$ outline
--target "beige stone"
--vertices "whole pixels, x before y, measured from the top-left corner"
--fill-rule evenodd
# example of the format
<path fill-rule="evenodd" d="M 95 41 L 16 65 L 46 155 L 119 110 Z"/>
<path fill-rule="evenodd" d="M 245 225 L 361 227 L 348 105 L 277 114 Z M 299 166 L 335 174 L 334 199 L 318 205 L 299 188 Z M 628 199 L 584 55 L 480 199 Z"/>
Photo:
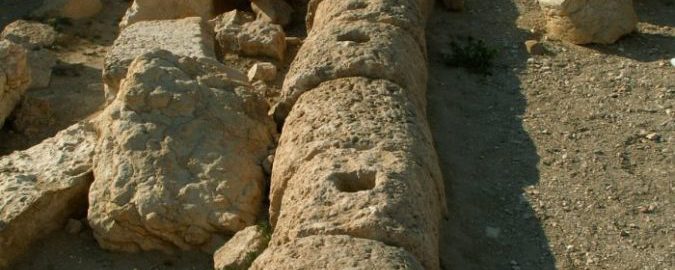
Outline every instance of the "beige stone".
<path fill-rule="evenodd" d="M 277 74 L 277 69 L 275 65 L 271 63 L 267 62 L 255 63 L 251 68 L 248 73 L 248 77 L 251 82 L 258 80 L 267 81 L 271 81 L 275 79 Z"/>
<path fill-rule="evenodd" d="M 120 28 L 124 28 L 135 23 L 140 21 L 159 20 L 168 20 L 179 19 L 189 17 L 200 17 L 208 21 L 214 14 L 214 0 L 134 0 L 133 4 L 127 11 L 120 24 Z"/>
<path fill-rule="evenodd" d="M 30 49 L 41 48 L 52 46 L 55 42 L 58 36 L 58 33 L 51 26 L 37 22 L 22 20 L 17 20 L 7 25 L 0 35 L 0 38 L 9 40 Z"/>
<path fill-rule="evenodd" d="M 330 27 L 339 22 L 347 23 L 352 22 L 365 22 L 390 24 L 401 28 L 405 30 L 417 40 L 424 49 L 426 43 L 424 33 L 425 18 L 422 12 L 422 8 L 419 1 L 415 0 L 311 0 L 309 5 L 306 25 L 309 33 L 316 27 L 320 28 L 324 26 Z"/>
<path fill-rule="evenodd" d="M 326 81 L 346 77 L 359 76 L 377 79 L 385 79 L 393 81 L 413 93 L 412 98 L 419 108 L 426 108 L 426 90 L 427 70 L 426 59 L 418 44 L 410 34 L 398 27 L 387 24 L 362 22 L 347 23 L 339 22 L 329 27 L 324 27 L 319 31 L 315 31 L 305 40 L 289 70 L 283 85 L 280 101 L 274 109 L 275 118 L 279 121 L 287 115 L 295 101 L 300 95 Z"/>
<path fill-rule="evenodd" d="M 539 3 L 547 18 L 547 33 L 549 37 L 566 41 L 576 44 L 586 44 L 591 43 L 610 44 L 614 42 L 624 35 L 634 31 L 636 27 L 638 19 L 633 7 L 633 0 L 596 0 L 592 1 L 584 0 L 540 0 Z"/>
<path fill-rule="evenodd" d="M 532 55 L 541 55 L 545 54 L 546 51 L 543 45 L 543 44 L 536 40 L 528 40 L 524 43 L 528 53 Z"/>
<path fill-rule="evenodd" d="M 373 239 L 405 248 L 413 254 L 429 269 L 435 269 L 438 265 L 438 223 L 445 206 L 442 179 L 424 113 L 409 100 L 407 92 L 397 85 L 387 81 L 362 78 L 347 78 L 326 82 L 302 95 L 286 120 L 277 151 L 272 176 L 270 215 L 276 231 L 272 242 L 277 243 L 309 235 L 324 234 L 347 234 L 355 237 Z"/>
<path fill-rule="evenodd" d="M 92 168 L 91 162 L 96 136 L 90 124 L 79 123 L 59 133 L 54 137 L 24 151 L 15 152 L 0 159 L 0 224 L 0 268 L 4 268 L 14 259 L 22 254 L 32 244 L 54 231 L 62 228 L 71 215 L 86 208 L 87 200 L 87 190 L 92 180 Z"/>
<path fill-rule="evenodd" d="M 51 17 L 63 17 L 73 19 L 82 19 L 94 16 L 98 14 L 102 10 L 103 6 L 100 0 L 50 0 L 46 1 L 43 1 L 43 5 L 34 12 L 33 14 L 40 17 L 44 16 Z"/>
<path fill-rule="evenodd" d="M 261 20 L 254 20 L 253 15 L 245 12 L 235 10 L 219 16 L 211 21 L 214 26 L 214 31 L 216 35 L 216 40 L 219 44 L 224 54 L 239 54 L 247 56 L 260 57 L 270 57 L 279 60 L 283 60 L 287 46 L 284 32 L 281 26 L 277 25 Z"/>
<path fill-rule="evenodd" d="M 30 71 L 27 60 L 27 55 L 26 50 L 17 44 L 7 40 L 0 40 L 0 127 L 2 127 L 6 119 L 18 103 L 31 83 Z"/>
<path fill-rule="evenodd" d="M 101 114 L 96 123 L 100 135 L 94 160 L 95 180 L 90 190 L 88 220 L 100 245 L 106 249 L 126 251 L 159 250 L 170 252 L 176 249 L 197 249 L 210 250 L 213 239 L 225 234 L 232 234 L 254 223 L 262 207 L 264 174 L 261 164 L 273 143 L 276 127 L 266 113 L 267 103 L 260 97 L 254 94 L 245 79 L 240 81 L 227 76 L 232 72 L 220 63 L 176 56 L 167 51 L 153 51 L 134 60 L 115 100 Z"/>
<path fill-rule="evenodd" d="M 258 20 L 262 20 L 273 24 L 277 24 L 283 26 L 288 25 L 291 21 L 292 17 L 293 9 L 290 5 L 283 0 L 251 0 L 251 6 L 253 11 L 256 15 Z"/>
<path fill-rule="evenodd" d="M 167 50 L 177 55 L 184 56 L 216 59 L 213 40 L 205 22 L 199 16 L 175 20 L 147 21 L 136 23 L 124 29 L 109 50 L 105 58 L 103 73 L 103 79 L 105 84 L 106 98 L 109 102 L 113 100 L 119 89 L 121 80 L 126 76 L 129 64 L 138 56 L 155 49 Z"/>
<path fill-rule="evenodd" d="M 244 269 L 248 269 L 255 258 L 263 252 L 269 241 L 269 235 L 265 234 L 270 232 L 264 232 L 262 227 L 258 226 L 250 226 L 238 232 L 219 249 L 214 253 L 214 268 L 217 270 Z"/>
<path fill-rule="evenodd" d="M 312 236 L 296 239 L 284 245 L 270 247 L 256 260 L 250 269 L 254 270 L 269 269 L 281 270 L 312 269 L 347 269 L 360 270 L 383 269 L 402 269 L 419 270 L 424 269 L 414 257 L 404 249 L 387 245 L 377 241 L 362 239 L 341 235 L 335 236 Z"/>

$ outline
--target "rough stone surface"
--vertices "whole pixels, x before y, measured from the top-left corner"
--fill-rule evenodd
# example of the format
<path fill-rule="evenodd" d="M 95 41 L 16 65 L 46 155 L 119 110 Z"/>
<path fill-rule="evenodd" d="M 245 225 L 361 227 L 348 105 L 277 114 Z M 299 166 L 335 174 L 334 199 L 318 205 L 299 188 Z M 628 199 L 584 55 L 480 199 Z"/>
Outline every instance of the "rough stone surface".
<path fill-rule="evenodd" d="M 199 16 L 175 20 L 147 21 L 136 23 L 124 29 L 114 43 L 105 58 L 103 73 L 107 100 L 112 101 L 119 89 L 120 82 L 126 75 L 129 64 L 137 57 L 154 49 L 166 50 L 178 55 L 183 56 L 211 58 L 215 59 L 214 43 L 205 22 Z"/>
<path fill-rule="evenodd" d="M 269 240 L 262 230 L 259 226 L 250 226 L 245 229 L 238 232 L 224 245 L 214 253 L 214 268 L 217 270 L 244 269 L 248 269 L 256 256 L 262 253 L 267 246 Z"/>
<path fill-rule="evenodd" d="M 96 123 L 100 135 L 94 160 L 94 174 L 96 179 L 90 190 L 88 220 L 100 245 L 107 249 L 127 251 L 150 250 L 172 251 L 176 249 L 209 249 L 214 240 L 225 234 L 232 234 L 254 223 L 262 205 L 264 174 L 261 164 L 273 143 L 276 127 L 266 113 L 267 105 L 263 99 L 253 94 L 245 78 L 238 80 L 228 76 L 232 72 L 220 63 L 173 55 L 166 51 L 153 51 L 134 60 L 115 100 L 101 114 Z"/>
<path fill-rule="evenodd" d="M 214 31 L 216 35 L 216 39 L 220 46 L 224 54 L 230 53 L 256 57 L 263 56 L 269 57 L 283 61 L 286 49 L 286 41 L 285 34 L 281 26 L 277 25 L 261 20 L 254 20 L 253 15 L 245 12 L 235 10 L 221 15 L 211 21 L 214 26 Z"/>
<path fill-rule="evenodd" d="M 371 80 L 364 78 L 346 78 L 327 82 L 301 96 L 286 121 L 277 151 L 272 176 L 270 215 L 276 231 L 272 242 L 277 243 L 309 235 L 324 234 L 347 234 L 355 237 L 372 239 L 406 248 L 431 270 L 437 265 L 438 224 L 445 202 L 442 179 L 424 113 L 409 100 L 408 95 L 400 86 L 384 80 Z"/>
<path fill-rule="evenodd" d="M 251 6 L 253 11 L 256 15 L 258 20 L 262 20 L 270 23 L 284 26 L 288 25 L 291 21 L 292 17 L 293 9 L 290 5 L 283 0 L 251 0 Z"/>
<path fill-rule="evenodd" d="M 210 19 L 214 12 L 214 0 L 135 0 L 132 5 L 127 11 L 120 24 L 120 28 L 124 28 L 135 23 L 140 21 L 157 20 L 169 20 L 190 17 L 200 17 L 206 20 Z"/>
<path fill-rule="evenodd" d="M 249 81 L 261 80 L 264 81 L 271 81 L 275 79 L 277 74 L 277 69 L 275 65 L 271 63 L 267 62 L 258 63 L 254 64 L 252 68 L 249 70 L 248 75 Z"/>
<path fill-rule="evenodd" d="M 319 31 L 315 31 L 305 40 L 289 70 L 283 85 L 280 102 L 274 109 L 274 113 L 277 120 L 281 120 L 287 115 L 295 101 L 300 95 L 326 81 L 346 77 L 359 76 L 378 79 L 385 79 L 393 81 L 414 92 L 413 99 L 420 108 L 426 108 L 426 88 L 427 72 L 426 59 L 415 39 L 401 28 L 386 24 L 379 23 L 357 22 L 346 23 L 338 22 L 329 27 L 324 27 Z"/>
<path fill-rule="evenodd" d="M 94 16 L 100 12 L 103 7 L 101 0 L 49 0 L 43 1 L 43 5 L 37 10 L 33 14 L 40 17 L 44 16 L 51 17 L 63 17 L 73 19 L 81 19 Z"/>
<path fill-rule="evenodd" d="M 297 239 L 285 244 L 268 248 L 261 256 L 257 258 L 250 270 L 269 269 L 289 270 L 294 269 L 350 269 L 359 270 L 382 269 L 424 269 L 414 257 L 404 249 L 387 245 L 377 241 L 362 239 L 341 235 L 337 236 L 310 236 Z"/>
<path fill-rule="evenodd" d="M 426 47 L 424 32 L 425 18 L 421 11 L 420 2 L 415 0 L 338 0 L 313 0 L 309 2 L 308 14 L 306 20 L 308 32 L 317 27 L 330 26 L 337 22 L 353 22 L 360 21 L 365 22 L 390 24 L 394 26 L 401 27 L 415 37 L 422 47 Z"/>
<path fill-rule="evenodd" d="M 30 69 L 31 77 L 31 83 L 28 89 L 34 89 L 45 88 L 49 86 L 51 81 L 52 70 L 57 62 L 57 58 L 56 54 L 49 50 L 45 49 L 41 49 L 37 50 L 33 50 L 28 52 L 28 61 Z"/>
<path fill-rule="evenodd" d="M 13 259 L 20 255 L 33 243 L 53 231 L 61 229 L 72 214 L 85 208 L 87 200 L 86 196 L 88 188 L 92 180 L 91 162 L 96 136 L 90 124 L 84 123 L 79 123 L 59 133 L 55 136 L 25 151 L 15 152 L 0 159 L 0 215 L 0 268 L 6 267 Z"/>
<path fill-rule="evenodd" d="M 31 83 L 30 71 L 28 66 L 26 50 L 17 44 L 7 40 L 1 40 L 0 43 L 0 127 L 2 127 L 6 118 L 13 110 Z"/>
<path fill-rule="evenodd" d="M 638 19 L 633 7 L 633 0 L 596 0 L 592 1 L 584 0 L 539 0 L 540 5 L 547 17 L 547 33 L 549 37 L 566 41 L 577 44 L 585 44 L 592 43 L 609 44 L 613 43 L 622 36 L 635 30 Z"/>
<path fill-rule="evenodd" d="M 21 45 L 29 49 L 42 48 L 52 46 L 58 37 L 58 33 L 51 26 L 37 22 L 22 20 L 17 20 L 7 25 L 0 35 L 0 38 L 9 40 L 13 42 Z"/>

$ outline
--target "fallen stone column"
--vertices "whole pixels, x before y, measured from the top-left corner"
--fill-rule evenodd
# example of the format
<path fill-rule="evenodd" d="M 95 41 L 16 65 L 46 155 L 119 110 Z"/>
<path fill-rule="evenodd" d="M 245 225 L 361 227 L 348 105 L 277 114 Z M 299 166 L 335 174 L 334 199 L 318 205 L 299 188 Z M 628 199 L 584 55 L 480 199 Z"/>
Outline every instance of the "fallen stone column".
<path fill-rule="evenodd" d="M 24 151 L 15 152 L 0 159 L 0 228 L 0 269 L 4 269 L 17 257 L 23 254 L 30 245 L 63 226 L 72 215 L 85 209 L 87 204 L 87 191 L 93 179 L 92 172 L 92 158 L 96 136 L 93 127 L 87 123 L 78 123 L 35 146 Z"/>
<path fill-rule="evenodd" d="M 363 22 L 337 22 L 330 26 L 324 26 L 318 31 L 313 31 L 303 44 L 289 70 L 282 88 L 280 101 L 274 109 L 275 118 L 279 121 L 286 116 L 299 96 L 316 87 L 322 82 L 341 78 L 358 76 L 376 79 L 387 79 L 404 87 L 410 94 L 413 101 L 420 108 L 424 110 L 426 106 L 426 88 L 427 72 L 426 59 L 419 45 L 411 35 L 401 28 L 388 24 Z"/>
<path fill-rule="evenodd" d="M 270 247 L 259 257 L 249 269 L 253 270 L 266 269 L 284 270 L 305 269 L 356 269 L 360 270 L 383 269 L 402 269 L 419 270 L 424 269 L 414 257 L 404 249 L 386 245 L 381 242 L 342 235 L 328 236 L 312 236 L 296 239 L 283 245 Z"/>
<path fill-rule="evenodd" d="M 200 17 L 205 20 L 210 19 L 215 13 L 214 0 L 135 0 L 120 22 L 120 28 L 125 28 L 137 22 L 153 20 L 166 20 L 179 19 L 189 17 Z M 231 0 L 224 0 L 225 3 Z"/>
<path fill-rule="evenodd" d="M 356 77 L 328 81 L 302 95 L 287 118 L 277 151 L 277 160 L 273 168 L 271 194 L 271 219 L 275 227 L 272 245 L 283 244 L 287 241 L 310 235 L 336 235 L 340 234 L 369 239 L 404 248 L 416 256 L 421 263 L 431 269 L 437 264 L 438 224 L 444 199 L 442 179 L 424 114 L 409 100 L 401 87 L 389 81 Z"/>
<path fill-rule="evenodd" d="M 107 249 L 124 251 L 157 250 L 167 251 L 199 249 L 211 252 L 222 242 L 223 238 L 255 223 L 262 207 L 265 178 L 261 163 L 267 156 L 276 136 L 276 126 L 267 114 L 268 106 L 262 98 L 253 93 L 244 75 L 240 73 L 241 80 L 228 76 L 232 71 L 219 63 L 178 56 L 166 51 L 152 51 L 134 60 L 115 100 L 97 117 L 96 126 L 100 134 L 94 159 L 95 180 L 90 190 L 88 220 L 100 245 Z"/>

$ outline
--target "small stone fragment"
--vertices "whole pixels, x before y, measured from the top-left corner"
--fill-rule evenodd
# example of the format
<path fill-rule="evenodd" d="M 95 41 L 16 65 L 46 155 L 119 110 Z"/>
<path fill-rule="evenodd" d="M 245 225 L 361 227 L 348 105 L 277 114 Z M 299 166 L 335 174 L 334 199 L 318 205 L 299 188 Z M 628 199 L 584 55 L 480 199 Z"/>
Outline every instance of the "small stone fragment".
<path fill-rule="evenodd" d="M 536 40 L 529 40 L 525 42 L 526 49 L 529 54 L 534 55 L 541 55 L 545 53 L 545 50 L 542 44 Z"/>
<path fill-rule="evenodd" d="M 245 12 L 235 10 L 230 12 L 225 13 L 210 21 L 214 26 L 214 31 L 216 34 L 216 40 L 219 44 L 224 54 L 230 53 L 239 54 L 256 57 L 264 56 L 273 58 L 279 60 L 283 60 L 287 46 L 285 34 L 281 26 L 260 20 L 254 20 L 253 15 Z"/>
<path fill-rule="evenodd" d="M 218 250 L 214 253 L 214 268 L 217 270 L 240 269 L 248 269 L 255 258 L 263 252 L 269 241 L 269 235 L 265 235 L 265 233 L 260 226 L 250 226 L 238 232 Z"/>
<path fill-rule="evenodd" d="M 257 63 L 253 65 L 253 67 L 249 70 L 248 75 L 248 79 L 252 82 L 256 80 L 267 81 L 271 81 L 275 79 L 277 74 L 277 69 L 275 65 L 271 63 L 267 62 L 260 62 L 262 63 Z"/>

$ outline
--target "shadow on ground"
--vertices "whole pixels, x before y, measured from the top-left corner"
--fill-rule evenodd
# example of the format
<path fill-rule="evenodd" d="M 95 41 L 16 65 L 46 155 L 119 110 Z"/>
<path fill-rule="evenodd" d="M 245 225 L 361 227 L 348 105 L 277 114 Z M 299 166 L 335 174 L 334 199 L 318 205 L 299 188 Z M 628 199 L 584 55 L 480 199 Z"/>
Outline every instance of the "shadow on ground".
<path fill-rule="evenodd" d="M 428 26 L 429 65 L 428 112 L 431 125 L 445 179 L 451 213 L 442 225 L 441 258 L 443 269 L 555 269 L 555 261 L 540 222 L 535 216 L 532 207 L 523 195 L 527 187 L 539 182 L 538 158 L 535 146 L 524 128 L 521 117 L 525 111 L 526 103 L 517 73 L 525 68 L 528 56 L 522 45 L 531 33 L 516 27 L 519 12 L 510 0 L 480 1 L 467 1 L 467 10 L 462 13 L 449 13 L 437 7 Z M 443 55 L 451 53 L 449 43 L 454 40 L 460 40 L 468 36 L 486 41 L 487 46 L 500 50 L 492 76 L 475 75 L 460 68 L 449 68 L 443 60 Z"/>

